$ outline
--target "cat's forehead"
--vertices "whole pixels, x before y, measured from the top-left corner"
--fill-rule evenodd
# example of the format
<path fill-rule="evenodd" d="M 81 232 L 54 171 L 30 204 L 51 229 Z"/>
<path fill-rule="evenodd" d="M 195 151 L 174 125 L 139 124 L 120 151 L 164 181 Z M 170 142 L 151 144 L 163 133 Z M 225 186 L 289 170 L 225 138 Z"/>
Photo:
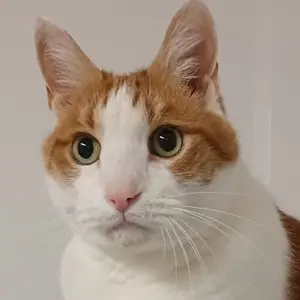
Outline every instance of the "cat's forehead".
<path fill-rule="evenodd" d="M 112 135 L 116 138 L 135 138 L 137 134 L 138 136 L 145 135 L 148 129 L 148 119 L 145 107 L 145 102 L 141 101 L 135 101 L 135 91 L 130 88 L 126 83 L 116 89 L 111 90 L 107 98 L 106 104 L 99 106 L 99 110 L 95 112 L 95 117 L 98 118 L 98 124 L 100 130 L 104 136 L 110 138 Z"/>
<path fill-rule="evenodd" d="M 193 122 L 199 120 L 199 114 L 202 110 L 199 99 L 185 94 L 184 88 L 171 81 L 170 78 L 166 79 L 160 74 L 150 73 L 145 70 L 125 75 L 117 75 L 103 72 L 99 78 L 95 78 L 86 86 L 72 95 L 70 95 L 70 101 L 72 106 L 72 110 L 66 110 L 67 119 L 73 119 L 74 122 L 80 121 L 85 127 L 87 123 L 92 127 L 100 127 L 103 129 L 108 126 L 122 126 L 126 128 L 137 126 L 142 126 L 146 122 L 151 129 L 163 124 L 188 124 Z"/>

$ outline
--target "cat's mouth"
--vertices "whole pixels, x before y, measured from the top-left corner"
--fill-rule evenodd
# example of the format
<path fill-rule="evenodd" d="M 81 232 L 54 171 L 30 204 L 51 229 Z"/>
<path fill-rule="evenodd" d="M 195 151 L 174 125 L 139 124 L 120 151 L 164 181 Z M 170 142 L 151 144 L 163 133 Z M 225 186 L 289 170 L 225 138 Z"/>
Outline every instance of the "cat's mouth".
<path fill-rule="evenodd" d="M 149 229 L 134 222 L 126 220 L 123 220 L 110 227 L 106 232 L 106 236 L 111 243 L 115 246 L 127 247 L 131 247 L 140 245 L 144 243 L 148 240 L 150 236 L 149 234 L 150 230 Z"/>
<path fill-rule="evenodd" d="M 123 220 L 117 224 L 113 226 L 110 230 L 111 231 L 126 230 L 135 229 L 139 228 L 138 229 L 146 230 L 146 228 L 140 225 L 133 222 L 129 221 L 125 219 Z"/>

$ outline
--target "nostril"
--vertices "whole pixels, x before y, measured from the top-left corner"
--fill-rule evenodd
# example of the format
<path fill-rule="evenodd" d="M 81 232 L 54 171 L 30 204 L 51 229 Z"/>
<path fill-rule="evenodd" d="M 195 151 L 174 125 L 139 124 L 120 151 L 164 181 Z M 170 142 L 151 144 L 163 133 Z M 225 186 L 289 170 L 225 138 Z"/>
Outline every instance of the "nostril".
<path fill-rule="evenodd" d="M 141 193 L 136 194 L 134 197 L 127 198 L 127 201 L 129 204 L 130 205 L 134 204 L 139 198 Z"/>
<path fill-rule="evenodd" d="M 124 212 L 139 199 L 141 193 L 139 193 L 132 197 L 127 197 L 120 195 L 121 196 L 108 197 L 108 198 L 111 203 L 116 209 L 117 210 L 121 212 Z"/>
<path fill-rule="evenodd" d="M 109 199 L 111 203 L 112 202 L 115 206 L 116 203 L 116 200 L 114 199 Z"/>

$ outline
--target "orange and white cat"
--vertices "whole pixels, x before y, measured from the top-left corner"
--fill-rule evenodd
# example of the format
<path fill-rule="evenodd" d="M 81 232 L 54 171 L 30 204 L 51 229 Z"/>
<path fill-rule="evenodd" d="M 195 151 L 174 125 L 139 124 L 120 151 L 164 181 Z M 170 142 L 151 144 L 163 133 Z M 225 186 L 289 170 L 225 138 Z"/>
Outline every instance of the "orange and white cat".
<path fill-rule="evenodd" d="M 75 235 L 67 248 L 62 261 L 61 280 L 65 300 L 153 300 L 233 300 L 269 300 L 300 299 L 297 264 L 300 244 L 296 234 L 300 231 L 298 221 L 280 212 L 275 205 L 271 196 L 251 175 L 240 159 L 236 133 L 227 119 L 222 101 L 218 78 L 217 40 L 212 16 L 204 4 L 197 0 L 189 0 L 175 15 L 166 33 L 164 41 L 153 63 L 147 68 L 128 74 L 119 75 L 97 68 L 66 31 L 61 29 L 45 18 L 39 18 L 36 27 L 36 47 L 39 64 L 47 86 L 49 105 L 56 117 L 55 127 L 45 142 L 43 150 L 47 180 L 54 203 L 61 208 Z"/>

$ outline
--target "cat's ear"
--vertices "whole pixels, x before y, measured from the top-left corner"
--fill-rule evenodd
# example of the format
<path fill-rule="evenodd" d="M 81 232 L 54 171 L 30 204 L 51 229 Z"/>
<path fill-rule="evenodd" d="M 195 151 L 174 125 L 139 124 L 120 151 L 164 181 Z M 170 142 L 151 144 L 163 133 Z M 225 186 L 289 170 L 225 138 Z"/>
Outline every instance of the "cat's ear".
<path fill-rule="evenodd" d="M 220 108 L 217 102 L 219 97 L 218 71 L 217 50 L 218 46 L 214 22 L 210 12 L 201 0 L 188 0 L 186 4 L 175 14 L 167 30 L 163 43 L 153 64 L 158 64 L 166 68 L 171 73 L 176 75 L 190 87 L 194 93 L 196 91 L 203 93 L 208 91 L 207 100 L 210 103 L 205 103 L 213 110 L 219 110 Z"/>
<path fill-rule="evenodd" d="M 67 93 L 71 90 L 79 87 L 98 70 L 91 61 L 83 52 L 70 35 L 64 30 L 60 28 L 45 17 L 39 17 L 36 23 L 35 32 L 35 42 L 37 55 L 40 68 L 45 80 L 46 84 L 50 108 L 51 106 L 51 99 L 55 98 L 58 95 L 63 95 Z"/>

